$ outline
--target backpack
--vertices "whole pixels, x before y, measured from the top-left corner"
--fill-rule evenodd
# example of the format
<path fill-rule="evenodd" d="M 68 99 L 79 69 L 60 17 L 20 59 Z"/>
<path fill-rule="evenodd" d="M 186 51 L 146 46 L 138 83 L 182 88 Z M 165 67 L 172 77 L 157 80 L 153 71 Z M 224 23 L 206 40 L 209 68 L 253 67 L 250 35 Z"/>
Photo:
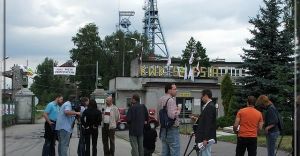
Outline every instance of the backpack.
<path fill-rule="evenodd" d="M 166 101 L 166 102 L 162 109 L 159 110 L 159 114 L 160 128 L 166 128 L 166 135 L 167 133 L 167 129 L 171 128 L 174 125 L 176 118 L 173 119 L 169 118 L 167 109 L 167 105 L 170 98 Z"/>

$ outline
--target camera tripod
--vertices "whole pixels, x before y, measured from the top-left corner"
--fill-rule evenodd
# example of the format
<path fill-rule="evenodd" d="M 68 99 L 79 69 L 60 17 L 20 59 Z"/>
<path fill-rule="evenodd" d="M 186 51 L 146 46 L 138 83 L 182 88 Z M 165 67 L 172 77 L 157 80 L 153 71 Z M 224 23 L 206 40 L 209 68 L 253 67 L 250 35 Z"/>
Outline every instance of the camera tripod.
<path fill-rule="evenodd" d="M 192 149 L 187 155 L 187 156 L 191 156 L 190 155 L 195 149 L 197 156 L 199 155 L 199 153 L 200 149 L 198 148 L 197 144 L 195 144 Z M 192 137 L 193 139 L 194 133 L 192 133 L 189 138 L 189 141 L 186 147 L 184 154 L 184 156 L 186 156 L 187 151 L 190 144 Z"/>

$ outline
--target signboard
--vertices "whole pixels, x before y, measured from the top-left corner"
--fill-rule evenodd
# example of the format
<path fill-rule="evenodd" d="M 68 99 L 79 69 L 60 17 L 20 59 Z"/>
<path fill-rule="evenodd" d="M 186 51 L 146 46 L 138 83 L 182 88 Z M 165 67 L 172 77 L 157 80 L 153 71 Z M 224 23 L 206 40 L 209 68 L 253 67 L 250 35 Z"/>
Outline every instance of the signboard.
<path fill-rule="evenodd" d="M 54 71 L 53 69 L 54 73 L 54 75 L 75 75 L 76 73 L 76 67 L 54 67 Z"/>
<path fill-rule="evenodd" d="M 201 99 L 194 99 L 194 106 L 200 106 L 201 104 Z"/>
<path fill-rule="evenodd" d="M 191 97 L 191 93 L 189 92 L 183 92 L 179 93 L 178 97 Z"/>
<path fill-rule="evenodd" d="M 183 78 L 185 73 L 189 69 L 179 66 L 171 66 L 153 65 L 144 65 L 139 67 L 139 73 L 141 77 L 168 77 L 168 73 L 170 77 L 176 77 Z M 200 77 L 198 78 L 205 77 L 218 77 L 218 67 L 207 67 L 209 68 L 203 67 L 192 67 L 192 72 L 195 78 L 196 77 Z"/>
<path fill-rule="evenodd" d="M 95 99 L 96 103 L 104 104 L 106 102 L 104 101 L 106 100 L 97 98 Z"/>

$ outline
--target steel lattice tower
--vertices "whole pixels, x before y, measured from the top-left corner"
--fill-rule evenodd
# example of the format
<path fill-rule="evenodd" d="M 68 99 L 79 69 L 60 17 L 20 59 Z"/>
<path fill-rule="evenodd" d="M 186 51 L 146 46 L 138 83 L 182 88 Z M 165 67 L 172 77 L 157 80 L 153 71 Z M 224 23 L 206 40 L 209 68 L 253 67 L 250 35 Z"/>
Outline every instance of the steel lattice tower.
<path fill-rule="evenodd" d="M 145 0 L 145 4 L 143 8 L 145 11 L 145 16 L 143 20 L 144 25 L 143 30 L 144 28 L 144 34 L 148 39 L 149 46 L 150 52 L 154 52 L 156 54 L 163 54 L 164 57 L 169 57 L 169 55 L 165 39 L 163 34 L 162 27 L 159 20 L 157 4 L 157 0 Z"/>

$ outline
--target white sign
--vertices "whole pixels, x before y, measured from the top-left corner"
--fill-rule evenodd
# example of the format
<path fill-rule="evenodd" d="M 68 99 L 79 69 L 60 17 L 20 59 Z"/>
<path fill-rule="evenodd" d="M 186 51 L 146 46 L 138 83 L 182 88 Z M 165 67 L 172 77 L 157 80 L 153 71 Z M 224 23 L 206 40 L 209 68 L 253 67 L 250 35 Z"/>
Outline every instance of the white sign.
<path fill-rule="evenodd" d="M 75 75 L 76 73 L 76 67 L 54 67 L 54 75 Z"/>
<path fill-rule="evenodd" d="M 106 100 L 97 98 L 95 99 L 96 103 L 104 104 L 105 101 Z"/>
<path fill-rule="evenodd" d="M 201 100 L 199 99 L 194 99 L 194 106 L 200 106 L 201 104 Z"/>

